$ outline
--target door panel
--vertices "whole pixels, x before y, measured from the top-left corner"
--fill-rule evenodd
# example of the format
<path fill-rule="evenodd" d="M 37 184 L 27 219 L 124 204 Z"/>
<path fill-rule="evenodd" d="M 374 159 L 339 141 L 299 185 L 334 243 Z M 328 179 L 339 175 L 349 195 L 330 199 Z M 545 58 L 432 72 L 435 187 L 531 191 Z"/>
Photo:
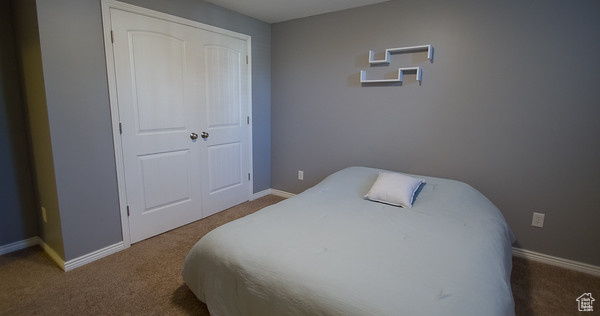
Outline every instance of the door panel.
<path fill-rule="evenodd" d="M 115 41 L 113 47 L 117 83 L 120 120 L 122 124 L 122 142 L 123 160 L 128 205 L 130 213 L 129 222 L 131 242 L 136 242 L 202 218 L 201 184 L 199 163 L 201 159 L 202 150 L 197 141 L 190 140 L 190 134 L 199 131 L 198 89 L 197 70 L 190 66 L 200 57 L 194 49 L 195 32 L 189 27 L 145 16 L 117 10 L 111 10 L 111 18 Z"/>
<path fill-rule="evenodd" d="M 206 83 L 207 122 L 209 128 L 239 126 L 241 121 L 241 117 L 240 69 L 243 65 L 240 65 L 241 54 L 226 47 L 210 46 L 205 47 Z"/>
<path fill-rule="evenodd" d="M 243 185 L 241 159 L 242 159 L 241 146 L 239 142 L 227 144 L 215 145 L 208 147 L 208 162 L 211 167 L 209 171 L 209 186 L 208 190 L 209 195 L 223 190 L 232 189 L 233 187 Z"/>
<path fill-rule="evenodd" d="M 169 129 L 185 129 L 185 94 L 184 96 L 185 41 L 171 36 L 151 32 L 133 31 L 129 32 L 130 42 L 132 79 L 134 85 L 136 113 L 139 131 L 151 131 Z"/>
<path fill-rule="evenodd" d="M 193 190 L 189 176 L 191 171 L 189 167 L 191 163 L 189 150 L 183 150 L 166 153 L 162 153 L 139 156 L 140 173 L 142 176 L 142 181 L 144 205 L 142 214 L 178 204 L 190 201 L 191 191 Z"/>
<path fill-rule="evenodd" d="M 207 148 L 207 163 L 202 166 L 208 176 L 204 181 L 203 203 L 205 215 L 209 215 L 248 200 L 250 164 L 249 149 L 250 135 L 248 119 L 248 67 L 246 63 L 247 50 L 246 41 L 229 37 L 222 37 L 211 35 L 204 46 L 204 79 L 205 93 L 201 100 L 205 115 L 207 132 L 211 135 L 205 141 Z"/>

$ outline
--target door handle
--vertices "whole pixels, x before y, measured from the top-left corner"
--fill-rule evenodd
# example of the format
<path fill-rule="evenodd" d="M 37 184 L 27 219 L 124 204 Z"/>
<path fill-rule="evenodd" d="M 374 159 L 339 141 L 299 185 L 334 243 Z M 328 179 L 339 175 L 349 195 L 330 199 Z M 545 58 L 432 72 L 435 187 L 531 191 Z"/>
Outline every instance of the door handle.
<path fill-rule="evenodd" d="M 203 132 L 202 131 L 201 136 L 203 139 L 207 139 L 209 137 L 209 133 L 205 132 Z"/>
<path fill-rule="evenodd" d="M 192 140 L 196 140 L 198 138 L 198 134 L 194 133 L 192 133 L 191 132 L 190 137 Z"/>

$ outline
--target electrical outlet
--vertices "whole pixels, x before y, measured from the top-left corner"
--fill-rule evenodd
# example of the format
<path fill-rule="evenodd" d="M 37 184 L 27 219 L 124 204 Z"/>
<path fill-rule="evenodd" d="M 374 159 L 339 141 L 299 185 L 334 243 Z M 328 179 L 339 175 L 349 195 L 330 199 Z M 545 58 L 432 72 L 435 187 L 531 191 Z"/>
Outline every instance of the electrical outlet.
<path fill-rule="evenodd" d="M 44 223 L 47 223 L 47 218 L 46 211 L 45 207 L 42 206 L 41 208 L 42 218 Z"/>
<path fill-rule="evenodd" d="M 303 180 L 304 178 L 303 172 L 302 170 L 298 170 L 298 180 Z"/>
<path fill-rule="evenodd" d="M 532 225 L 533 226 L 542 228 L 543 227 L 545 214 L 541 213 L 534 212 L 533 214 Z"/>

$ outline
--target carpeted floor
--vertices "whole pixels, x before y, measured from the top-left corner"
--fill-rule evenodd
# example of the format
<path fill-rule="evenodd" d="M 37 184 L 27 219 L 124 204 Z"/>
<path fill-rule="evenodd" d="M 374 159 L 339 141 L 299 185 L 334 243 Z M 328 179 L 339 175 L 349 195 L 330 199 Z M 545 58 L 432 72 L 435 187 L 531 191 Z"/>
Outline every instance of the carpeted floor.
<path fill-rule="evenodd" d="M 600 314 L 600 278 L 586 274 L 520 258 L 513 257 L 513 267 L 511 275 L 511 284 L 516 307 L 516 315 L 586 315 L 591 316 Z M 576 299 L 584 293 L 590 293 L 597 300 L 593 312 L 579 312 Z"/>
<path fill-rule="evenodd" d="M 222 224 L 251 213 L 283 199 L 275 196 L 267 196 L 232 208 L 204 219 L 138 243 L 125 250 L 65 273 L 37 246 L 0 256 L 0 315 L 209 315 L 206 305 L 198 301 L 183 282 L 180 274 L 184 259 L 190 248 L 206 233 Z M 521 259 L 513 258 L 512 286 L 516 304 L 517 315 L 577 315 L 577 303 L 575 299 L 584 293 L 591 292 L 594 297 L 600 297 L 600 278 Z M 596 315 L 600 310 L 599 300 L 594 313 L 581 313 L 585 315 Z M 481 302 L 483 316 L 486 302 Z"/>

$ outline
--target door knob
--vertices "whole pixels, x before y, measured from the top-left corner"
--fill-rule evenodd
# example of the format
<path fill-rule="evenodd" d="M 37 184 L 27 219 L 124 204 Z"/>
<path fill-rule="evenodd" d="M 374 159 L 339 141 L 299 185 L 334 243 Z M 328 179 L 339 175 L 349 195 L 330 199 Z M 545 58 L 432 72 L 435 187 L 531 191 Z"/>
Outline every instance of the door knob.
<path fill-rule="evenodd" d="M 194 133 L 192 133 L 191 132 L 190 137 L 192 140 L 196 140 L 198 138 L 198 134 Z"/>
<path fill-rule="evenodd" d="M 203 139 L 207 139 L 209 137 L 209 133 L 205 132 L 203 132 L 202 131 L 201 136 Z"/>

